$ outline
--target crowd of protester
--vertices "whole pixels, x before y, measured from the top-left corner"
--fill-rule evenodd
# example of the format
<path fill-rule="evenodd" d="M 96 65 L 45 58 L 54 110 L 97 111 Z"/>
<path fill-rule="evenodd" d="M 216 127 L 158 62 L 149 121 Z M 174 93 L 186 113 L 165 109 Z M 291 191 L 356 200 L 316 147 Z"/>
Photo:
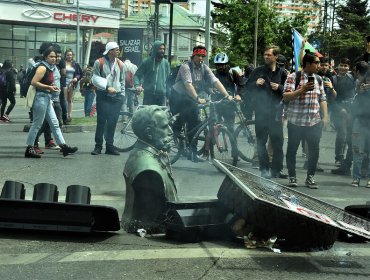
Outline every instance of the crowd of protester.
<path fill-rule="evenodd" d="M 206 98 L 217 99 L 223 98 L 241 100 L 244 115 L 248 119 L 254 118 L 256 138 L 255 162 L 264 178 L 286 178 L 290 187 L 299 186 L 296 174 L 296 156 L 300 144 L 306 157 L 307 176 L 304 185 L 310 188 L 319 188 L 314 179 L 315 172 L 320 170 L 318 163 L 320 152 L 320 141 L 323 127 L 333 126 L 336 134 L 333 161 L 337 168 L 330 171 L 338 175 L 353 175 L 352 186 L 358 187 L 362 178 L 368 178 L 370 142 L 370 72 L 369 67 L 370 41 L 362 60 L 352 61 L 343 56 L 335 66 L 326 58 L 305 50 L 302 44 L 301 71 L 294 71 L 289 68 L 288 60 L 281 54 L 278 46 L 266 46 L 264 53 L 264 65 L 255 68 L 251 63 L 242 71 L 236 68 L 230 68 L 228 56 L 223 52 L 216 54 L 214 58 L 215 72 L 203 63 L 208 51 L 202 46 L 195 46 L 190 60 L 178 67 L 172 84 L 167 83 L 171 77 L 171 70 L 168 61 L 163 57 L 167 46 L 162 42 L 156 40 L 150 57 L 137 67 L 127 59 L 123 61 L 118 59 L 119 47 L 115 42 L 108 43 L 101 58 L 91 62 L 83 71 L 74 58 L 74 52 L 69 48 L 63 55 L 58 44 L 44 43 L 40 48 L 40 56 L 35 57 L 25 70 L 22 66 L 17 72 L 10 60 L 4 61 L 0 71 L 1 122 L 11 122 L 10 114 L 15 105 L 16 79 L 20 83 L 21 97 L 26 97 L 28 86 L 24 87 L 24 82 L 34 68 L 31 84 L 37 90 L 30 113 L 32 124 L 27 140 L 26 157 L 40 158 L 43 152 L 39 146 L 39 136 L 44 132 L 45 148 L 60 149 L 64 156 L 77 152 L 77 147 L 66 146 L 60 127 L 72 122 L 73 97 L 78 87 L 84 99 L 84 113 L 86 117 L 94 115 L 95 105 L 97 109 L 97 125 L 93 155 L 101 154 L 104 139 L 106 143 L 106 154 L 120 155 L 114 144 L 114 134 L 120 111 L 127 110 L 133 114 L 136 97 L 143 92 L 144 105 L 169 105 L 172 112 L 181 114 L 180 120 L 191 128 L 200 123 L 196 103 L 204 103 Z M 229 128 L 233 130 L 235 115 L 232 107 L 223 105 L 216 112 Z M 288 135 L 287 151 L 283 151 L 283 122 L 287 123 Z M 196 163 L 201 161 L 194 146 L 189 158 Z M 288 174 L 283 173 L 284 155 Z M 370 188 L 370 178 L 365 185 Z"/>

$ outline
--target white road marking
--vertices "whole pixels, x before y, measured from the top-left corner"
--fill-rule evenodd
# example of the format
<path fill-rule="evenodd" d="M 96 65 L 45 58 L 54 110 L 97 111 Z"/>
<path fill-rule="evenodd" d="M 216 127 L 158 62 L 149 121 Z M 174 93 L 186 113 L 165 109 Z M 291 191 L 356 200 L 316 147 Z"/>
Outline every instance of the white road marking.
<path fill-rule="evenodd" d="M 182 248 L 165 249 L 135 250 L 90 251 L 67 253 L 37 253 L 15 254 L 0 254 L 0 265 L 11 265 L 30 264 L 45 263 L 50 262 L 55 263 L 103 261 L 128 261 L 137 260 L 160 259 L 194 259 L 198 258 L 217 259 L 249 258 L 258 256 L 269 257 L 279 257 L 283 258 L 288 257 L 326 257 L 330 256 L 347 257 L 349 252 L 352 257 L 370 257 L 370 249 L 358 247 L 349 249 L 339 248 L 320 252 L 298 253 L 288 253 L 276 254 L 271 252 L 266 249 L 256 250 L 250 250 L 242 248 L 238 249 L 220 248 Z"/>

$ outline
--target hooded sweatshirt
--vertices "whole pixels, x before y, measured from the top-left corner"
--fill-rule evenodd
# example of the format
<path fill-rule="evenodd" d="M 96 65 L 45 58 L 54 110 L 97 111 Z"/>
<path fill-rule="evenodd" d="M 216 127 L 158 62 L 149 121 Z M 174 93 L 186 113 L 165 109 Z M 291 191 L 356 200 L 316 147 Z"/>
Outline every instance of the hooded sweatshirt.
<path fill-rule="evenodd" d="M 145 59 L 136 72 L 134 78 L 134 86 L 136 87 L 141 84 L 142 79 L 143 81 L 144 94 L 162 95 L 166 95 L 167 90 L 166 83 L 170 73 L 170 66 L 168 61 L 164 58 L 158 61 L 156 57 L 159 49 L 161 45 L 166 45 L 160 41 L 155 41 L 150 55 L 147 59 Z"/>

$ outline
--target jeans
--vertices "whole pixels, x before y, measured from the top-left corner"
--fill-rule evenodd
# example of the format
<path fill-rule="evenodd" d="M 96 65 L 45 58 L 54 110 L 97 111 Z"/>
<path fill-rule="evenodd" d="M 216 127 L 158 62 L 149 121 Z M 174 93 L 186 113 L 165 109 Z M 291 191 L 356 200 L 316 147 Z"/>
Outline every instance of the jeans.
<path fill-rule="evenodd" d="M 336 131 L 335 150 L 335 161 L 344 161 L 344 152 L 347 144 L 347 150 L 344 163 L 349 169 L 351 166 L 353 156 L 352 153 L 352 122 L 350 114 L 351 114 L 351 108 L 349 107 L 349 103 L 342 102 L 335 105 L 332 111 L 332 116 Z"/>
<path fill-rule="evenodd" d="M 259 167 L 260 171 L 266 171 L 270 170 L 268 153 L 266 147 L 268 137 L 270 137 L 272 146 L 273 152 L 271 167 L 271 171 L 276 173 L 280 172 L 283 168 L 283 157 L 284 159 L 283 150 L 283 129 L 281 120 L 276 121 L 271 117 L 269 121 L 268 119 L 258 120 L 256 119 L 255 127 L 257 142 L 257 150 L 259 162 Z"/>
<path fill-rule="evenodd" d="M 318 160 L 319 156 L 319 145 L 321 137 L 322 128 L 322 124 L 320 123 L 310 127 L 306 126 L 297 126 L 288 122 L 288 143 L 286 157 L 286 161 L 288 172 L 289 177 L 296 177 L 296 156 L 298 148 L 302 139 L 306 141 L 308 148 L 308 162 L 307 175 L 314 175 L 315 173 Z"/>
<path fill-rule="evenodd" d="M 64 91 L 63 89 L 60 93 L 59 97 L 60 101 L 61 111 L 62 109 L 62 118 L 63 122 L 66 122 L 67 120 L 67 102 L 65 98 Z"/>
<path fill-rule="evenodd" d="M 5 91 L 0 94 L 1 100 L 0 105 L 1 103 L 1 117 L 3 117 L 4 113 L 4 111 L 6 115 L 9 115 L 10 113 L 13 109 L 16 103 L 15 96 L 13 93 L 10 93 Z M 10 104 L 5 112 L 6 105 L 7 105 L 7 101 L 9 98 Z"/>
<path fill-rule="evenodd" d="M 103 135 L 106 142 L 106 149 L 113 149 L 114 135 L 121 107 L 123 103 L 123 96 L 118 96 L 114 98 L 107 96 L 105 92 L 97 91 L 96 99 L 97 119 L 97 125 L 95 135 L 95 147 L 102 148 L 103 142 Z"/>
<path fill-rule="evenodd" d="M 47 120 L 55 138 L 55 140 L 58 145 L 65 144 L 65 141 L 62 134 L 57 117 L 53 108 L 50 94 L 45 93 L 41 92 L 37 92 L 34 100 L 32 108 L 33 116 L 33 121 L 30 129 L 28 135 L 27 139 L 26 144 L 30 146 L 34 145 L 35 140 L 37 135 L 41 128 L 45 119 Z"/>
<path fill-rule="evenodd" d="M 133 114 L 134 112 L 134 98 L 136 94 L 135 91 L 134 91 L 130 89 L 125 89 L 125 94 L 123 106 L 122 110 L 125 112 L 127 112 L 127 111 Z"/>
<path fill-rule="evenodd" d="M 362 163 L 365 157 L 366 152 L 370 150 L 370 131 L 369 120 L 360 121 L 356 119 L 353 126 L 352 142 L 353 146 L 353 178 L 359 179 L 362 177 L 361 172 Z M 368 167 L 369 171 L 369 165 Z"/>
<path fill-rule="evenodd" d="M 95 97 L 95 93 L 94 90 L 86 88 L 84 94 L 84 112 L 86 117 L 90 116 L 90 115 L 92 108 L 93 102 Z"/>

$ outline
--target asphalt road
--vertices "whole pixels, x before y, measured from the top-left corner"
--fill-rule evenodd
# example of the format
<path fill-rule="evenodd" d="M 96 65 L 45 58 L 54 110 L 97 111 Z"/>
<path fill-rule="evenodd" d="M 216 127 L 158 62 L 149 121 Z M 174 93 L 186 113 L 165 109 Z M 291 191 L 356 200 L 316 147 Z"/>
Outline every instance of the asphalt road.
<path fill-rule="evenodd" d="M 336 242 L 331 250 L 316 252 L 285 252 L 278 254 L 266 249 L 247 249 L 241 244 L 224 241 L 217 241 L 186 244 L 168 240 L 163 236 L 147 236 L 143 238 L 120 231 L 115 233 L 86 235 L 34 232 L 0 232 L 0 279 L 247 279 L 336 279 L 370 279 L 370 247 L 368 243 L 352 243 Z M 119 156 L 104 155 L 94 156 L 89 155 L 94 146 L 94 132 L 64 133 L 67 143 L 78 146 L 79 150 L 77 154 L 64 158 L 58 151 L 46 150 L 42 159 L 24 159 L 26 133 L 22 132 L 24 125 L 28 122 L 26 109 L 21 106 L 22 100 L 18 99 L 18 104 L 12 114 L 13 122 L 8 124 L 0 124 L 0 187 L 7 180 L 22 181 L 26 187 L 26 199 L 31 199 L 34 185 L 41 182 L 56 184 L 59 190 L 59 201 L 64 201 L 67 186 L 74 184 L 89 186 L 92 192 L 91 204 L 115 207 L 121 216 L 123 211 L 125 195 L 125 184 L 121 173 L 128 155 L 123 153 Z M 351 178 L 331 175 L 329 171 L 334 167 L 334 133 L 326 130 L 323 134 L 320 162 L 326 172 L 317 175 L 316 180 L 320 185 L 319 190 L 311 190 L 300 186 L 298 190 L 342 208 L 351 204 L 361 204 L 370 199 L 370 189 L 362 187 L 354 188 L 350 186 Z M 181 200 L 215 198 L 224 175 L 218 171 L 208 162 L 195 164 L 182 158 L 172 167 Z M 298 181 L 303 184 L 305 174 L 303 168 L 298 168 Z M 248 164 L 240 162 L 239 166 L 252 172 L 258 172 Z M 81 104 L 76 103 L 74 116 L 82 115 Z M 297 157 L 298 167 L 304 164 L 299 152 Z M 288 181 L 278 179 L 281 184 Z"/>

